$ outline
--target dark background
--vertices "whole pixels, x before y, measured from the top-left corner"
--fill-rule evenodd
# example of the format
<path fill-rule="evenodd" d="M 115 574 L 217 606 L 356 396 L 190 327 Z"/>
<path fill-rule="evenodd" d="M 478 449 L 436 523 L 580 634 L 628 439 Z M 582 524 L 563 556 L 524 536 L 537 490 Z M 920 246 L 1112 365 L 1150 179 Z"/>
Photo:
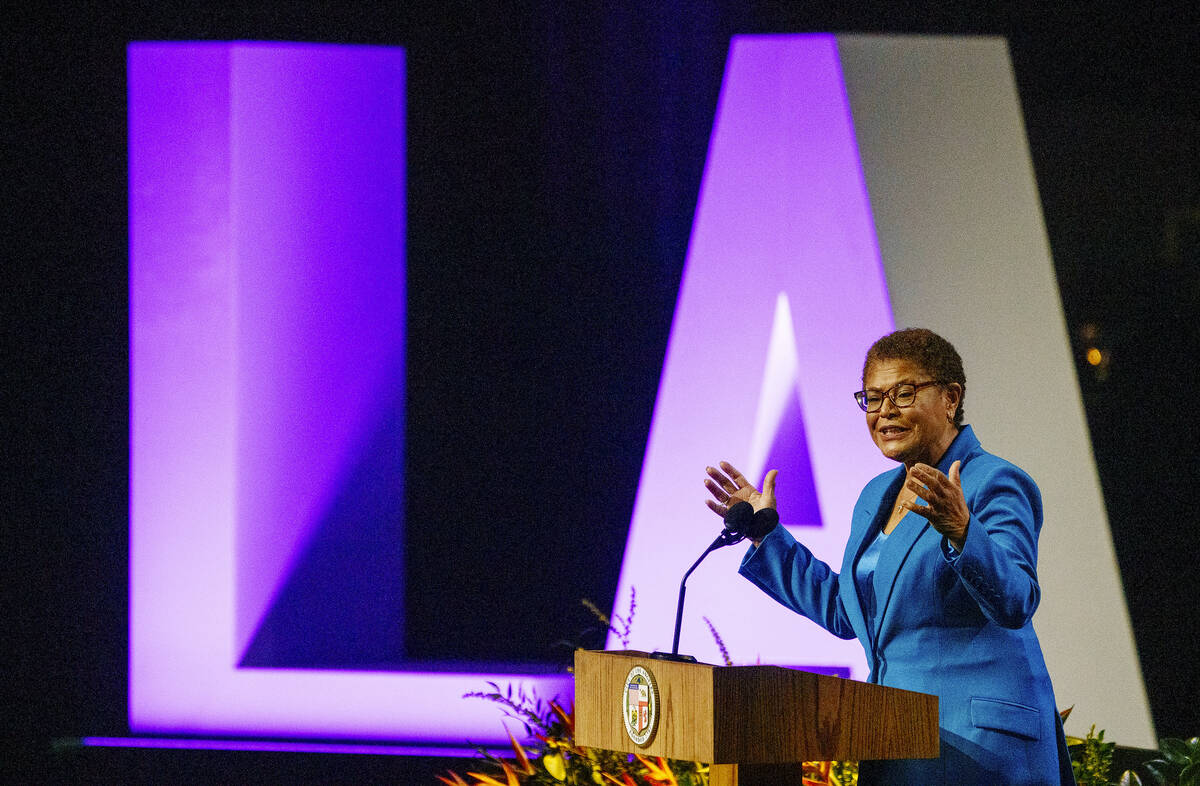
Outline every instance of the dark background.
<path fill-rule="evenodd" d="M 6 549 L 4 737 L 28 739 L 126 731 L 128 403 L 125 46 L 131 40 L 268 39 L 401 45 L 407 49 L 409 133 L 407 527 L 406 655 L 414 659 L 565 661 L 555 642 L 588 627 L 582 596 L 611 607 L 729 38 L 744 32 L 894 32 L 1004 35 L 1008 37 L 1106 503 L 1158 734 L 1173 737 L 1200 734 L 1195 630 L 1200 625 L 1197 514 L 1185 491 L 1197 478 L 1196 361 L 1200 354 L 1200 200 L 1197 17 L 1187 4 L 1100 12 L 1091 3 L 999 4 L 926 13 L 903 3 L 839 14 L 794 3 L 683 3 L 565 10 L 563 3 L 409 5 L 257 2 L 223 5 L 72 5 L 6 18 L 2 81 L 6 111 L 3 244 L 6 455 L 2 514 Z M 1082 360 L 1093 343 L 1108 354 L 1100 368 Z"/>

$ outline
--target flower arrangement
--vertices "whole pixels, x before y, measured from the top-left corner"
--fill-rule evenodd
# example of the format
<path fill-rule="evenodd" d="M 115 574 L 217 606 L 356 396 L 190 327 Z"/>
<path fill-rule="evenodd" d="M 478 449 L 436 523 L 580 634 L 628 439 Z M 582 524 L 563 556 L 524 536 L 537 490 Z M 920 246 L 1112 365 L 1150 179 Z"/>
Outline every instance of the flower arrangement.
<path fill-rule="evenodd" d="M 484 750 L 479 751 L 487 772 L 467 771 L 464 776 L 452 771 L 437 778 L 445 786 L 653 786 L 709 786 L 708 764 L 602 750 L 576 745 L 574 735 L 574 710 L 520 690 L 514 692 L 511 686 L 504 690 L 494 683 L 487 683 L 492 690 L 468 693 L 464 698 L 478 698 L 496 703 L 505 717 L 521 725 L 532 744 L 522 744 L 508 731 L 513 759 L 499 758 Z M 851 762 L 806 762 L 803 768 L 803 786 L 850 786 L 857 783 L 857 765 Z M 629 609 L 624 616 L 614 614 L 612 620 L 586 598 L 582 603 L 627 649 L 636 608 L 636 592 L 631 590 Z M 733 665 L 726 647 L 711 621 L 704 618 L 727 665 Z"/>

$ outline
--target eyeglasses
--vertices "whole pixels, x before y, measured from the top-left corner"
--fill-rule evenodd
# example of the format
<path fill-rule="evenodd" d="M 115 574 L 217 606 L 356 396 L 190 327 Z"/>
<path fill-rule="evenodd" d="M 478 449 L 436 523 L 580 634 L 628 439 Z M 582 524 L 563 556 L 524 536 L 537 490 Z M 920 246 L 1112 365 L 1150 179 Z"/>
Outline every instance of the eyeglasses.
<path fill-rule="evenodd" d="M 914 404 L 917 392 L 922 388 L 943 383 L 935 380 L 916 384 L 906 383 L 901 383 L 884 392 L 861 390 L 854 393 L 854 397 L 859 407 L 867 413 L 880 411 L 885 396 L 897 407 L 903 408 Z"/>

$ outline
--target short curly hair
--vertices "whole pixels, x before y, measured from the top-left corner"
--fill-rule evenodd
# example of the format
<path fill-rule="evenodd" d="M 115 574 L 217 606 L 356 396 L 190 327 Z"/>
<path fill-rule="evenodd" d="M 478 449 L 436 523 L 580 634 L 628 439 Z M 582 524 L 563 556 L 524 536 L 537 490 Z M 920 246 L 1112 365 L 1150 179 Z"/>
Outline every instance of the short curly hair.
<path fill-rule="evenodd" d="M 906 328 L 881 337 L 868 349 L 863 367 L 863 383 L 872 364 L 886 360 L 901 360 L 917 364 L 934 379 L 944 384 L 957 382 L 962 390 L 954 417 L 954 425 L 961 427 L 963 422 L 966 381 L 961 357 L 952 344 L 944 338 L 930 330 L 923 328 Z"/>

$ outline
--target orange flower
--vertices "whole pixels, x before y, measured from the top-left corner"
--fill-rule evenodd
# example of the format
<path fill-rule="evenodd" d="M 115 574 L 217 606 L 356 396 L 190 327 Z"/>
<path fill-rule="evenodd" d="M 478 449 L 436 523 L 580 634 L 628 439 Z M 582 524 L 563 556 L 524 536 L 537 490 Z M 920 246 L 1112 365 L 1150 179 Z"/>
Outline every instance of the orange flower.
<path fill-rule="evenodd" d="M 531 764 L 522 746 L 516 740 L 506 726 L 505 728 L 506 732 L 510 738 L 510 742 L 522 771 L 525 774 L 534 774 L 535 770 Z"/>
<path fill-rule="evenodd" d="M 467 772 L 468 775 L 477 779 L 475 786 L 520 786 L 516 773 L 511 766 L 504 762 L 500 762 L 506 777 L 506 783 L 503 783 L 485 774 L 472 772 Z"/>

